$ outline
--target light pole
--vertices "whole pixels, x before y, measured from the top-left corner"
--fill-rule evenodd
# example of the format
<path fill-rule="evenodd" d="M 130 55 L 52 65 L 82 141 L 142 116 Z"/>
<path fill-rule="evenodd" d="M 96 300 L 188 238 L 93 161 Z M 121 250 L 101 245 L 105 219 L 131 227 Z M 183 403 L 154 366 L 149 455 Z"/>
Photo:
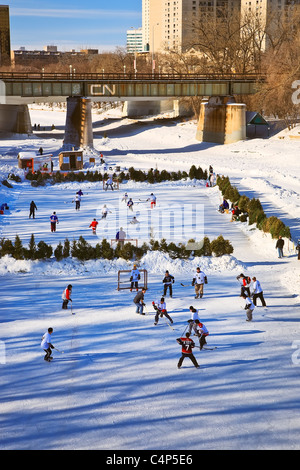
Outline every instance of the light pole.
<path fill-rule="evenodd" d="M 154 76 L 155 65 L 154 58 L 154 30 L 155 26 L 157 26 L 160 24 L 158 23 L 154 24 L 153 23 L 152 30 L 152 76 Z"/>

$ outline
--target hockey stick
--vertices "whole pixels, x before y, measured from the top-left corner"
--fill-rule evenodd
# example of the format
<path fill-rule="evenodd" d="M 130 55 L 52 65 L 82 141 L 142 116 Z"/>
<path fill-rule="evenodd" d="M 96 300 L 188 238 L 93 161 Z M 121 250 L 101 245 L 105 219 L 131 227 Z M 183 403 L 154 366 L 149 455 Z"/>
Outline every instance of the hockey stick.
<path fill-rule="evenodd" d="M 144 309 L 147 315 L 149 315 L 149 313 L 146 307 L 146 304 L 144 304 Z"/>
<path fill-rule="evenodd" d="M 73 314 L 72 304 L 72 300 L 71 303 L 71 313 L 73 316 L 74 312 Z"/>
<path fill-rule="evenodd" d="M 191 284 L 186 285 L 182 283 L 181 283 L 181 286 L 185 287 L 189 287 L 193 285 Z"/>
<path fill-rule="evenodd" d="M 163 317 L 167 325 L 174 331 L 176 330 L 171 326 L 170 322 L 169 324 L 168 322 L 164 315 L 163 316 Z"/>
<path fill-rule="evenodd" d="M 64 354 L 64 351 L 61 351 L 54 347 L 53 349 L 62 354 Z"/>

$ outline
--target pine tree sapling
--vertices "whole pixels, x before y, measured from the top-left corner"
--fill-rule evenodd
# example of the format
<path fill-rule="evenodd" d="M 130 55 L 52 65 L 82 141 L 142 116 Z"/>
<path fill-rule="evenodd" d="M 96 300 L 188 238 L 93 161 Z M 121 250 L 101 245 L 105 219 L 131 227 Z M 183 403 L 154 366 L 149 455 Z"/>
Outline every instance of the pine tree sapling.
<path fill-rule="evenodd" d="M 13 255 L 15 259 L 20 260 L 24 259 L 24 250 L 22 242 L 19 236 L 17 235 L 16 234 L 14 245 L 14 250 Z"/>

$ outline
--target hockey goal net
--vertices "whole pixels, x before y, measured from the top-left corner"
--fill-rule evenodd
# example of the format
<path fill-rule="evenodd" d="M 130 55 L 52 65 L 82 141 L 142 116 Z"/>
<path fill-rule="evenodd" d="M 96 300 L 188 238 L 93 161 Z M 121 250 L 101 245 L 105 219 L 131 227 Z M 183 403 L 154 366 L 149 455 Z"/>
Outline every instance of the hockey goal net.
<path fill-rule="evenodd" d="M 131 270 L 119 270 L 118 273 L 118 283 L 117 290 L 131 289 L 131 283 L 130 279 L 131 275 Z M 148 274 L 147 270 L 143 269 L 139 269 L 140 276 L 140 280 L 138 282 L 138 288 L 139 290 L 144 287 L 146 289 L 147 289 L 148 281 Z M 133 290 L 137 289 L 133 286 Z"/>
<path fill-rule="evenodd" d="M 111 186 L 108 179 L 103 179 L 103 189 L 106 190 L 112 190 Z M 116 178 L 115 177 L 112 181 L 112 185 L 114 190 L 119 190 L 119 180 Z"/>

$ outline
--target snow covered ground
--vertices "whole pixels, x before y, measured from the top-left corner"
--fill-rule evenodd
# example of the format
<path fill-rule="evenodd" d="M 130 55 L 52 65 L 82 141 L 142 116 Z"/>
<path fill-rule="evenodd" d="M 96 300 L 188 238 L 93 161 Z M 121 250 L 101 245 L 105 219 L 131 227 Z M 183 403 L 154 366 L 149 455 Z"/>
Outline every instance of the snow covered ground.
<path fill-rule="evenodd" d="M 230 216 L 216 212 L 221 198 L 217 188 L 206 188 L 202 182 L 181 182 L 150 185 L 144 183 L 121 185 L 119 193 L 104 192 L 100 183 L 73 183 L 35 188 L 24 180 L 10 189 L 0 186 L 1 202 L 8 202 L 10 209 L 1 219 L 1 236 L 13 239 L 18 234 L 25 245 L 33 232 L 38 240 L 56 245 L 67 237 L 71 240 L 81 235 L 92 244 L 104 238 L 114 238 L 121 221 L 114 216 L 122 214 L 122 222 L 131 238 L 147 239 L 150 231 L 158 237 L 165 234 L 187 242 L 194 229 L 189 216 L 185 221 L 188 229 L 182 236 L 178 231 L 182 224 L 174 216 L 166 226 L 166 232 L 160 232 L 158 221 L 174 204 L 197 207 L 203 222 L 197 229 L 196 237 L 206 235 L 212 240 L 221 234 L 234 245 L 233 256 L 174 260 L 159 252 L 148 253 L 141 261 L 140 267 L 148 270 L 149 286 L 146 296 L 147 311 L 145 316 L 136 315 L 132 301 L 134 294 L 127 291 L 117 291 L 117 270 L 132 268 L 125 260 L 79 262 L 71 259 L 63 261 L 15 261 L 8 257 L 0 258 L 1 292 L 0 320 L 1 416 L 0 449 L 103 449 L 108 450 L 299 449 L 300 435 L 299 399 L 300 343 L 299 321 L 300 291 L 300 266 L 292 242 L 286 241 L 285 258 L 278 260 L 274 240 L 245 224 L 230 222 Z M 117 110 L 102 115 L 94 113 L 95 150 L 103 152 L 108 167 L 188 170 L 193 163 L 205 169 L 212 164 L 216 173 L 227 175 L 240 192 L 260 199 L 267 215 L 275 214 L 290 226 L 294 242 L 300 237 L 300 141 L 290 138 L 285 130 L 269 139 L 256 139 L 225 146 L 199 143 L 195 139 L 196 123 L 192 121 L 161 123 L 153 120 L 136 121 L 123 118 Z M 62 144 L 65 116 L 64 110 L 31 109 L 32 122 L 46 128 L 31 137 L 24 136 L 2 140 L 0 144 L 1 181 L 11 172 L 21 175 L 16 158 L 19 151 L 43 149 L 57 156 Z M 194 350 L 201 368 L 197 371 L 187 359 L 179 371 L 176 366 L 182 350 L 175 340 L 186 330 L 190 304 L 200 309 L 200 317 L 210 331 L 208 346 L 218 348 L 211 351 Z M 247 324 L 236 276 L 242 272 L 260 279 L 269 309 L 258 306 L 254 312 L 254 321 Z M 174 299 L 167 298 L 168 311 L 175 322 L 173 331 L 162 318 L 156 327 L 151 302 L 161 296 L 163 274 L 167 268 L 175 276 Z M 198 264 L 209 277 L 203 300 L 195 300 L 193 288 L 180 285 L 190 283 Z M 53 363 L 45 363 L 40 345 L 41 336 L 51 325 L 54 329 L 52 342 L 64 354 L 54 351 Z M 157 208 L 151 212 L 146 203 L 136 204 L 134 214 L 129 214 L 120 199 L 126 190 L 135 202 L 146 199 L 152 191 L 158 198 Z M 99 218 L 103 204 L 110 206 L 112 212 L 100 226 L 95 240 L 88 226 L 94 216 Z M 68 282 L 73 284 L 73 308 L 75 315 L 61 309 L 61 294 Z M 55 209 L 60 221 L 56 234 L 50 233 L 49 218 Z M 75 211 L 72 199 L 80 187 L 84 194 L 80 211 Z M 28 220 L 29 204 L 33 199 L 38 207 L 36 220 Z M 141 223 L 135 228 L 128 222 L 135 213 Z"/>

